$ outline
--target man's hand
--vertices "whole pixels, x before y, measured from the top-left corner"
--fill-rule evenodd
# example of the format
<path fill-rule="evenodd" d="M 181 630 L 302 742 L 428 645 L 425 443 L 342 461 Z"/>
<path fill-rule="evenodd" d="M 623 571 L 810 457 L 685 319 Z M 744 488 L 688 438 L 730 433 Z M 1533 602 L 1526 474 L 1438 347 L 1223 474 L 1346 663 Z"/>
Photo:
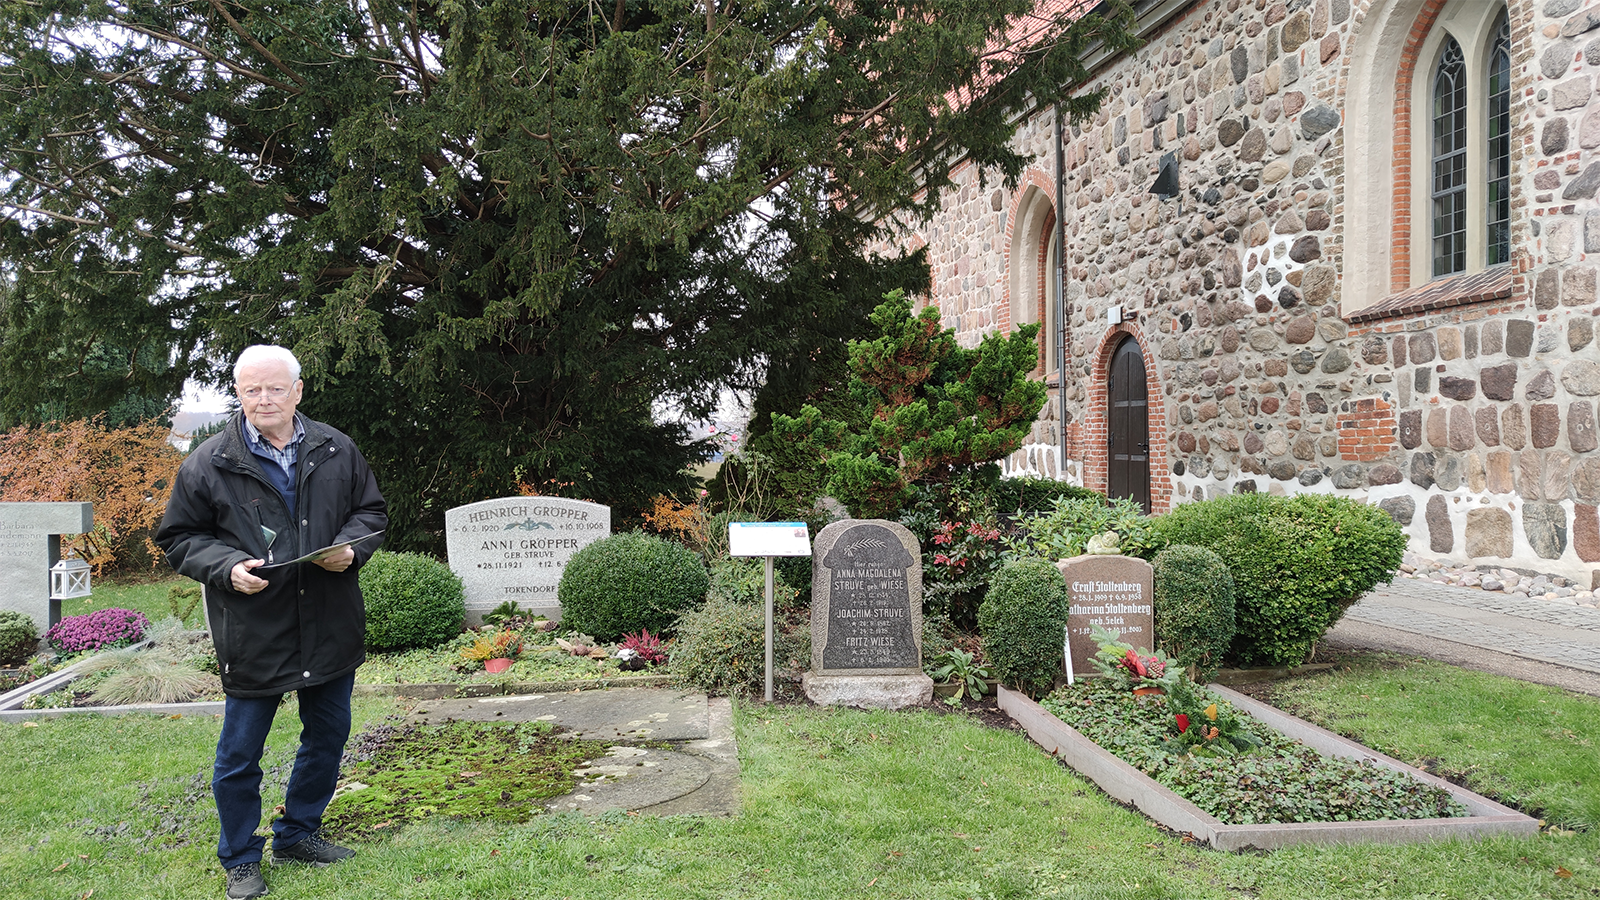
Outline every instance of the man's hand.
<path fill-rule="evenodd" d="M 264 564 L 264 559 L 252 559 L 243 561 L 235 565 L 231 571 L 231 581 L 235 590 L 244 594 L 253 594 L 262 590 L 268 585 L 268 581 L 252 574 L 251 570 Z"/>
<path fill-rule="evenodd" d="M 346 546 L 335 552 L 314 561 L 319 566 L 330 572 L 343 572 L 354 562 L 355 555 L 352 547 Z"/>

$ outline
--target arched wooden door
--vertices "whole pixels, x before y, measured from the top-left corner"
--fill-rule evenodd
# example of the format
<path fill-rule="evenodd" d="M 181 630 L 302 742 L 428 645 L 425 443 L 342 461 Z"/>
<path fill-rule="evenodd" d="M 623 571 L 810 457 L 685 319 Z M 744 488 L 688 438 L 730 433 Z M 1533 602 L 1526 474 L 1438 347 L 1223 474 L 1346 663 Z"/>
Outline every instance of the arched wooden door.
<path fill-rule="evenodd" d="M 1131 337 L 1125 337 L 1114 352 L 1109 370 L 1108 397 L 1108 497 L 1114 499 L 1126 497 L 1138 501 L 1148 515 L 1151 510 L 1149 460 L 1148 403 L 1146 371 L 1139 344 Z"/>

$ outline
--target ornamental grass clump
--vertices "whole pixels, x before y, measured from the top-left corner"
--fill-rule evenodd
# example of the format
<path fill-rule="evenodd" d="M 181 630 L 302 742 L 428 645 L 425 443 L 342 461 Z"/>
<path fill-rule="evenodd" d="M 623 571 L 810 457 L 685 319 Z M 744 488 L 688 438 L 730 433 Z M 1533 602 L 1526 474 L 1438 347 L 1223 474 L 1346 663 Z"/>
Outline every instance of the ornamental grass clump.
<path fill-rule="evenodd" d="M 114 705 L 188 702 L 206 693 L 221 693 L 220 680 L 214 675 L 208 675 L 173 649 L 163 647 L 145 651 L 124 648 L 97 655 L 82 672 L 86 677 L 98 672 L 106 673 L 90 697 L 94 705 Z"/>
<path fill-rule="evenodd" d="M 83 615 L 63 618 L 46 633 L 46 641 L 56 652 L 64 654 L 76 653 L 128 646 L 141 640 L 151 622 L 141 613 L 129 609 L 111 608 Z"/>

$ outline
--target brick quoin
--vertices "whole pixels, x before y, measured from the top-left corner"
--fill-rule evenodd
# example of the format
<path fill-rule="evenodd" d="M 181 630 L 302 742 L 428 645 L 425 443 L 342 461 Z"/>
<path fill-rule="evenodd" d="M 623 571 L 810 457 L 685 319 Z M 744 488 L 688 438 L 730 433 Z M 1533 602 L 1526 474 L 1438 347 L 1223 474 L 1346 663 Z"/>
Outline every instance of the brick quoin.
<path fill-rule="evenodd" d="M 1397 429 L 1394 408 L 1382 398 L 1368 398 L 1346 403 L 1337 419 L 1337 444 L 1340 458 L 1347 461 L 1372 462 L 1387 456 L 1397 445 Z"/>
<path fill-rule="evenodd" d="M 1151 446 L 1149 458 L 1151 513 L 1161 514 L 1171 510 L 1174 491 L 1166 449 L 1167 426 L 1159 370 L 1149 364 L 1153 357 L 1141 328 L 1135 322 L 1125 322 L 1107 330 L 1095 351 L 1092 373 L 1087 384 L 1086 418 L 1080 423 L 1074 423 L 1071 430 L 1073 448 L 1080 451 L 1084 486 L 1104 493 L 1108 486 L 1108 467 L 1107 438 L 1109 424 L 1107 385 L 1112 354 L 1123 335 L 1131 335 L 1138 345 L 1146 364 L 1147 395 L 1150 399 L 1147 409 L 1147 423 Z"/>

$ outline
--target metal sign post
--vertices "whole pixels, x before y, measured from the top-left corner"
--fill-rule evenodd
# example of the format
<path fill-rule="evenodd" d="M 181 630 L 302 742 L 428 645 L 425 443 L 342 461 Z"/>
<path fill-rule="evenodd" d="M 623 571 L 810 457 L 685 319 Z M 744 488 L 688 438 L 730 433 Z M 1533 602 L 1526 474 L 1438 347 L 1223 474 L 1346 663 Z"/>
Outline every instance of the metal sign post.
<path fill-rule="evenodd" d="M 736 557 L 764 557 L 765 595 L 765 702 L 773 701 L 774 609 L 774 559 L 779 556 L 788 557 L 809 556 L 811 551 L 807 524 L 802 522 L 759 522 L 755 523 L 729 523 L 729 536 L 730 555 Z"/>

